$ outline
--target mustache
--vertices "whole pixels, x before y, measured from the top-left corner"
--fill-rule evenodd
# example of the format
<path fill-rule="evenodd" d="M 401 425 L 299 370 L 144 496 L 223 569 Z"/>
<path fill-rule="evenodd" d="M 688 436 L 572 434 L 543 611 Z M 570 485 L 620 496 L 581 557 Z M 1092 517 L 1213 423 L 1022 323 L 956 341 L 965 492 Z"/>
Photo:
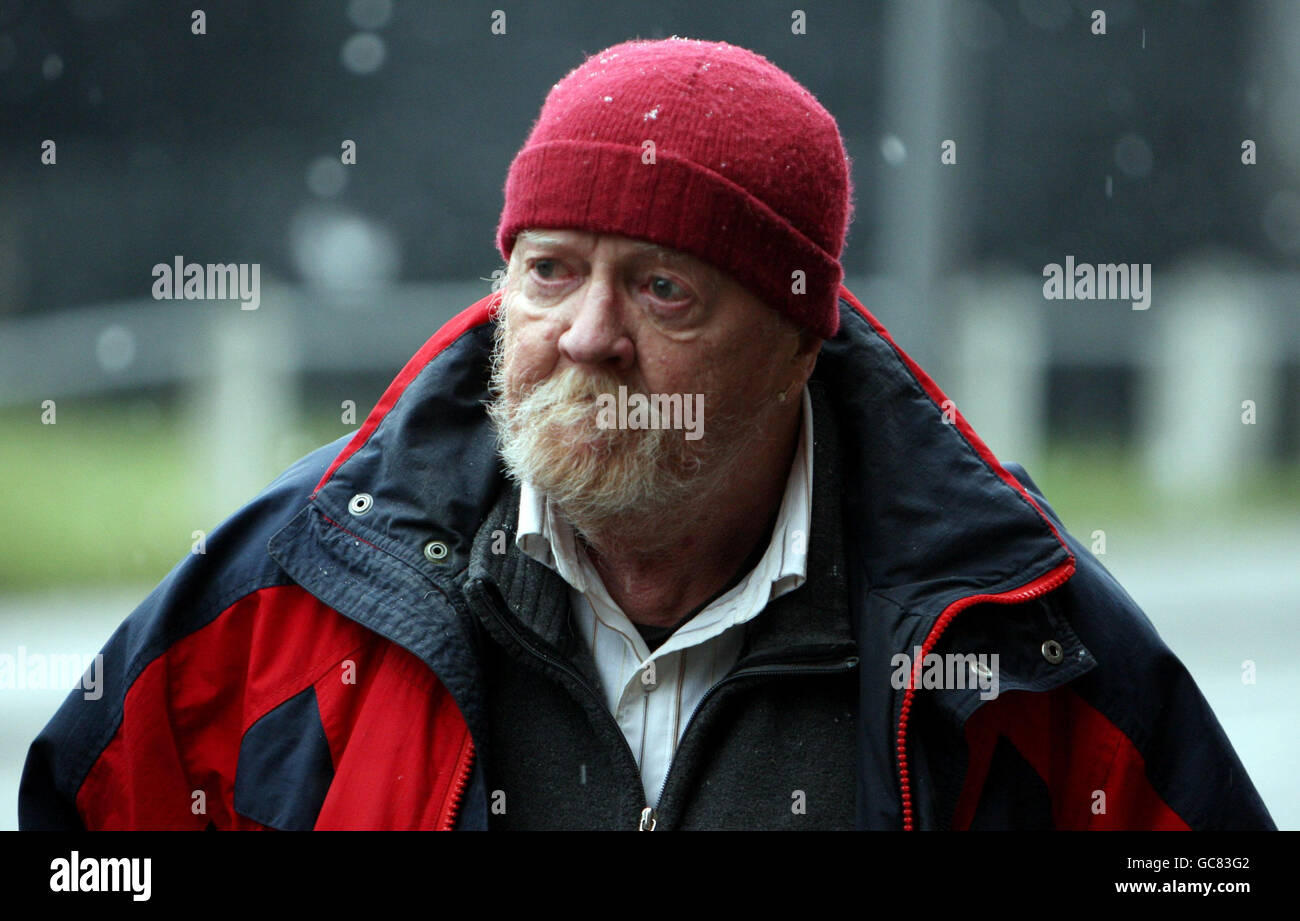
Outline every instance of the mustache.
<path fill-rule="evenodd" d="M 629 384 L 608 371 L 583 369 L 577 366 L 569 366 L 529 385 L 517 396 L 521 401 L 534 405 L 548 405 L 556 403 L 580 403 L 593 402 L 603 395 L 616 395 L 620 386 L 627 386 L 630 392 L 633 388 Z"/>

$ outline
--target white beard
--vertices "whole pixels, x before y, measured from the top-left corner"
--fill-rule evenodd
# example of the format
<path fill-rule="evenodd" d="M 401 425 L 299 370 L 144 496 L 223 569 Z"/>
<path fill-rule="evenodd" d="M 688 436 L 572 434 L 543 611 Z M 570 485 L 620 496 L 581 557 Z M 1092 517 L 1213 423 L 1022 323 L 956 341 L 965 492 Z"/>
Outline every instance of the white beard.
<path fill-rule="evenodd" d="M 578 531 L 588 537 L 607 531 L 614 522 L 663 518 L 668 532 L 691 507 L 723 486 L 751 442 L 755 427 L 710 414 L 707 437 L 688 442 L 685 430 L 668 428 L 648 429 L 600 428 L 597 423 L 597 396 L 617 393 L 621 381 L 608 372 L 569 366 L 519 394 L 508 386 L 508 328 L 504 314 L 499 318 L 492 364 L 492 400 L 487 409 L 497 428 L 500 449 L 508 476 L 544 492 Z M 638 541 L 654 542 L 654 535 L 638 535 Z"/>

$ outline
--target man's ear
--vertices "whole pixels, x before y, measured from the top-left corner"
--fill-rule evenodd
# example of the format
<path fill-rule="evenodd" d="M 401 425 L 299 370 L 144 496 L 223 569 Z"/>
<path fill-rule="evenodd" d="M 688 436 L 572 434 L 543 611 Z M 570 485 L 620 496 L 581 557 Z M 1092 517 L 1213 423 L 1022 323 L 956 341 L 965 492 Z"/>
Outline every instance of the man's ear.
<path fill-rule="evenodd" d="M 792 361 L 799 365 L 802 377 L 805 382 L 811 375 L 824 340 L 818 334 L 806 328 L 800 328 L 797 343 L 796 351 L 792 357 Z"/>

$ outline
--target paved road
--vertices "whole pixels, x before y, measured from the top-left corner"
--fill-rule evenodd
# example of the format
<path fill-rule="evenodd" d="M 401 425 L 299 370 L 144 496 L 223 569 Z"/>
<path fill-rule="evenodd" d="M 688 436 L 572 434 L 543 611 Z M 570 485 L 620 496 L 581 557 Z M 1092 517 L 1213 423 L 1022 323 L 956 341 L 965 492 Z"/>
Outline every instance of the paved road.
<path fill-rule="evenodd" d="M 1176 537 L 1156 537 L 1109 532 L 1105 563 L 1147 613 L 1168 644 L 1186 664 L 1221 721 L 1280 828 L 1300 830 L 1300 780 L 1293 768 L 1300 760 L 1300 733 L 1296 728 L 1300 683 L 1300 530 L 1299 523 L 1232 534 L 1183 532 Z M 30 652 L 94 655 L 117 625 L 153 587 L 147 586 L 27 597 L 0 597 L 0 654 L 16 655 L 21 644 Z M 64 699 L 65 690 L 0 690 L 0 829 L 16 828 L 16 793 L 28 744 Z M 1242 662 L 1255 662 L 1255 684 L 1242 683 Z"/>

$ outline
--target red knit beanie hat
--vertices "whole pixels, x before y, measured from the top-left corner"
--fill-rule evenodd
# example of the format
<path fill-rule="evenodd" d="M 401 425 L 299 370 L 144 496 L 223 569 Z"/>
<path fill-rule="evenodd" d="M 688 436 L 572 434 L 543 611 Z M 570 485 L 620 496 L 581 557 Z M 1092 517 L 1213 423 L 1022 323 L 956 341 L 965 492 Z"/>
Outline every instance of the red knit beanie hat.
<path fill-rule="evenodd" d="M 834 119 L 808 90 L 761 55 L 732 44 L 676 38 L 626 41 L 593 55 L 553 86 L 524 145 L 512 163 L 505 185 L 505 205 L 497 231 L 497 246 L 508 263 L 517 233 L 528 228 L 575 229 L 642 239 L 691 254 L 725 272 L 773 308 L 827 339 L 838 330 L 838 290 L 844 274 L 839 260 L 853 211 L 850 163 Z"/>

